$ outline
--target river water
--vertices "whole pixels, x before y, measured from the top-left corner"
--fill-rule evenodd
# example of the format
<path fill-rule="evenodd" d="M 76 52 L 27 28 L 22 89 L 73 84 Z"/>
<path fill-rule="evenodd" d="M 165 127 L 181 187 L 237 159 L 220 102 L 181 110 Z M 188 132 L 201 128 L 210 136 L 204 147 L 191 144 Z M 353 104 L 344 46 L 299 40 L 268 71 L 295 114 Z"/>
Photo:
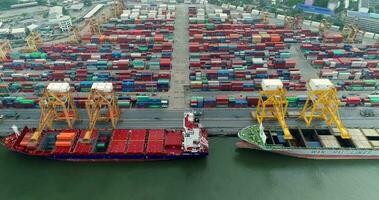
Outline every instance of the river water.
<path fill-rule="evenodd" d="M 305 160 L 249 150 L 236 149 L 234 145 L 238 138 L 215 137 L 210 139 L 210 155 L 204 159 L 135 163 L 73 163 L 33 158 L 9 152 L 1 146 L 0 153 L 0 176 L 1 180 L 0 199 L 9 200 L 43 200 L 47 199 L 58 200 L 84 199 L 95 200 L 99 199 L 116 200 L 122 199 L 135 200 L 143 199 L 182 200 L 214 199 L 221 200 L 263 200 L 311 200 L 315 199 L 334 200 L 365 200 L 378 199 L 379 195 L 378 185 L 379 173 L 379 161 L 374 160 L 352 161 L 326 161 Z"/>

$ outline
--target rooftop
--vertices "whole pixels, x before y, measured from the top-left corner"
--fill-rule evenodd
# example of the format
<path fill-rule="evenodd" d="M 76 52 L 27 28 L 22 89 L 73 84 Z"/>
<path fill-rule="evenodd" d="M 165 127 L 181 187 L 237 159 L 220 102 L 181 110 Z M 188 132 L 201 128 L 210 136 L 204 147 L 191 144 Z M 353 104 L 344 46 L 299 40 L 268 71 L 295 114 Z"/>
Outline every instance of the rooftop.
<path fill-rule="evenodd" d="M 336 14 L 331 10 L 326 8 L 314 6 L 310 6 L 303 4 L 297 4 L 296 7 L 297 9 L 301 9 L 302 10 L 306 13 L 318 14 L 334 16 Z"/>
<path fill-rule="evenodd" d="M 105 4 L 98 4 L 82 18 L 87 19 L 89 19 L 90 18 L 101 9 L 104 5 Z"/>

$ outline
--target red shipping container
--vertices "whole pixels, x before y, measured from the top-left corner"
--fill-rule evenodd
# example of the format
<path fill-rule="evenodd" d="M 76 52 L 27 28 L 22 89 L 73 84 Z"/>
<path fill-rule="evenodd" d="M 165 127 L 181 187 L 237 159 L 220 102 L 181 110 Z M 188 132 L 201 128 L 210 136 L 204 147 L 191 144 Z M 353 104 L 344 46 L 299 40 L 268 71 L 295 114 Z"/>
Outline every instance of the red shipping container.
<path fill-rule="evenodd" d="M 182 145 L 183 137 L 182 132 L 177 131 L 175 132 L 169 132 L 166 134 L 165 141 L 165 147 L 168 148 L 180 149 Z"/>
<path fill-rule="evenodd" d="M 164 153 L 164 141 L 162 140 L 158 140 L 156 141 L 149 141 L 147 145 L 146 153 L 151 154 L 160 154 Z"/>
<path fill-rule="evenodd" d="M 129 130 L 123 129 L 117 129 L 113 131 L 112 136 L 112 140 L 128 140 L 129 132 Z"/>
<path fill-rule="evenodd" d="M 125 153 L 127 147 L 127 143 L 126 141 L 118 140 L 112 140 L 109 145 L 108 149 L 108 153 L 114 154 L 121 153 L 119 154 L 124 153 Z"/>
<path fill-rule="evenodd" d="M 147 130 L 145 129 L 133 129 L 135 130 L 131 130 L 129 134 L 129 140 L 142 140 L 144 141 L 146 136 Z"/>
<path fill-rule="evenodd" d="M 154 140 L 163 140 L 164 138 L 165 130 L 163 129 L 153 129 L 149 130 L 149 135 L 148 139 L 149 141 Z"/>
<path fill-rule="evenodd" d="M 145 150 L 145 141 L 129 141 L 129 144 L 128 142 L 126 153 L 129 154 L 143 154 Z"/>

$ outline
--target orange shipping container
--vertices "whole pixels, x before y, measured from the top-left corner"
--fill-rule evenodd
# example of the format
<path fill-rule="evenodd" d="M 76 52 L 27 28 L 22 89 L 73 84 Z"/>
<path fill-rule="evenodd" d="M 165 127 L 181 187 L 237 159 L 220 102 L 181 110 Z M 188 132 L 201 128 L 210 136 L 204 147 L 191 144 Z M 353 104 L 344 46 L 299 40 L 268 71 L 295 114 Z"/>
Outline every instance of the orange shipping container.
<path fill-rule="evenodd" d="M 281 40 L 279 35 L 271 35 L 271 42 L 280 42 Z"/>
<path fill-rule="evenodd" d="M 70 147 L 72 143 L 71 141 L 56 141 L 55 146 L 58 147 Z"/>
<path fill-rule="evenodd" d="M 101 35 L 99 38 L 99 42 L 102 43 L 104 43 L 106 39 L 106 36 L 105 35 Z"/>

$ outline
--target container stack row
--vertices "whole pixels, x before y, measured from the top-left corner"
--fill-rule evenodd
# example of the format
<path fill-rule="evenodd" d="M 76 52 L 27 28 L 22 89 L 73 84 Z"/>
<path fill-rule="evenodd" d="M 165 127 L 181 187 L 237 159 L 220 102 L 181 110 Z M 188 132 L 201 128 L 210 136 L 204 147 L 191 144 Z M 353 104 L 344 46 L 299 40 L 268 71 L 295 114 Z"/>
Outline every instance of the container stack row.
<path fill-rule="evenodd" d="M 258 95 L 250 95 L 246 96 L 240 95 L 241 96 L 223 95 L 216 96 L 192 96 L 189 103 L 191 108 L 242 108 L 255 107 L 258 105 L 259 97 Z M 339 104 L 342 106 L 362 106 L 371 107 L 371 106 L 375 107 L 379 106 L 379 95 L 368 95 L 367 97 L 351 96 L 344 96 L 340 98 L 341 103 Z M 288 107 L 303 107 L 307 99 L 307 95 L 287 95 Z"/>
<path fill-rule="evenodd" d="M 44 87 L 41 83 L 52 81 L 70 81 L 77 92 L 87 92 L 92 83 L 98 81 L 113 81 L 115 90 L 121 92 L 161 92 L 168 91 L 170 84 L 170 72 L 172 65 L 173 36 L 175 13 L 175 6 L 163 4 L 158 6 L 138 5 L 128 5 L 119 18 L 114 18 L 100 27 L 102 35 L 83 35 L 80 44 L 75 45 L 65 44 L 44 44 L 38 47 L 38 52 L 27 53 L 11 52 L 5 62 L 1 63 L 0 76 L 3 82 L 10 84 L 9 88 L 25 92 L 35 92 Z"/>
<path fill-rule="evenodd" d="M 236 16 L 232 17 L 229 12 L 217 9 L 211 11 L 193 6 L 189 8 L 189 14 L 190 20 L 189 31 L 190 39 L 189 43 L 190 75 L 190 86 L 193 91 L 251 91 L 260 89 L 261 80 L 267 78 L 281 78 L 285 83 L 286 90 L 305 90 L 305 83 L 301 78 L 300 70 L 296 66 L 296 62 L 291 58 L 292 56 L 288 48 L 290 43 L 297 40 L 295 36 L 299 33 L 292 30 L 288 30 L 275 25 L 270 25 L 250 23 L 245 22 L 251 20 L 236 20 Z M 250 18 L 246 14 L 245 19 Z"/>
<path fill-rule="evenodd" d="M 319 77 L 331 79 L 337 86 L 340 89 L 357 91 L 364 90 L 374 90 L 378 87 L 379 71 L 379 48 L 374 46 L 364 46 L 354 47 L 350 45 L 336 44 L 321 44 L 314 43 L 310 44 L 302 44 L 301 48 L 304 52 L 305 57 L 309 60 L 314 67 L 320 69 Z"/>
<path fill-rule="evenodd" d="M 139 95 L 137 96 L 119 96 L 117 104 L 121 108 L 168 108 L 168 100 L 155 96 Z M 7 96 L 5 97 L 0 97 L 0 108 L 39 108 L 38 101 L 39 97 L 25 97 Z M 85 103 L 87 99 L 86 97 L 74 97 L 74 102 L 78 108 L 85 108 Z"/>

